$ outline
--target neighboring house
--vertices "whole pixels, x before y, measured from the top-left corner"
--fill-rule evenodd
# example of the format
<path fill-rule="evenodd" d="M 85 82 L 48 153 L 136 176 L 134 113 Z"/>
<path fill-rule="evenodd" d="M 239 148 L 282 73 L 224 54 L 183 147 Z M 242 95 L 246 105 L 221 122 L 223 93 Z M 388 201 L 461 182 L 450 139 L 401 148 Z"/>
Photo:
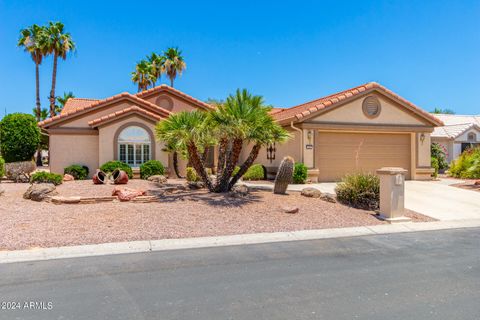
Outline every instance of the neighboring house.
<path fill-rule="evenodd" d="M 480 146 L 480 115 L 463 115 L 441 114 L 435 114 L 435 116 L 444 122 L 444 126 L 437 127 L 431 135 L 431 140 L 441 145 L 444 149 L 446 153 L 448 162 L 456 159 L 465 149 Z"/>
<path fill-rule="evenodd" d="M 436 126 L 444 125 L 441 121 L 375 82 L 364 85 L 290 108 L 272 110 L 272 116 L 292 134 L 292 139 L 281 145 L 271 146 L 261 151 L 257 161 L 267 167 L 268 171 L 275 172 L 283 156 L 290 155 L 298 162 L 304 162 L 309 169 L 309 177 L 314 181 L 336 181 L 349 172 L 373 172 L 380 167 L 391 166 L 402 167 L 408 170 L 407 179 L 430 179 L 430 134 Z M 75 163 L 87 165 L 92 173 L 103 163 L 110 160 L 121 160 L 135 168 L 145 161 L 151 159 L 159 160 L 170 168 L 172 163 L 171 156 L 163 150 L 163 143 L 154 141 L 154 124 L 171 113 L 186 110 L 210 110 L 211 106 L 166 85 L 162 85 L 136 94 L 123 93 L 103 100 L 69 98 L 62 114 L 38 123 L 50 136 L 50 166 L 52 172 L 62 173 L 65 167 Z M 248 156 L 249 148 L 244 148 L 240 162 Z M 180 165 L 185 168 L 185 161 Z"/>

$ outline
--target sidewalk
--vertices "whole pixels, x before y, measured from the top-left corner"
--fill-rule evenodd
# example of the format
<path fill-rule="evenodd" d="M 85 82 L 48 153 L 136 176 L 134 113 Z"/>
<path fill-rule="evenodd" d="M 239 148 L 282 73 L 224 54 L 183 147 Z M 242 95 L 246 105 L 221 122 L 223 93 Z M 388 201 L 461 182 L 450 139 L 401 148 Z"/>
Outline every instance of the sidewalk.
<path fill-rule="evenodd" d="M 264 233 L 211 237 L 176 239 L 168 239 L 148 241 L 138 241 L 115 243 L 109 243 L 93 245 L 72 246 L 51 248 L 39 248 L 27 250 L 9 251 L 0 251 L 0 264 L 7 263 L 71 258 L 146 252 L 196 248 L 200 248 L 267 243 L 278 242 L 338 238 L 382 234 L 401 233 L 438 230 L 480 227 L 480 219 L 475 220 L 449 221 L 437 221 L 433 222 L 380 225 L 361 227 L 327 229 L 295 231 L 291 232 Z"/>

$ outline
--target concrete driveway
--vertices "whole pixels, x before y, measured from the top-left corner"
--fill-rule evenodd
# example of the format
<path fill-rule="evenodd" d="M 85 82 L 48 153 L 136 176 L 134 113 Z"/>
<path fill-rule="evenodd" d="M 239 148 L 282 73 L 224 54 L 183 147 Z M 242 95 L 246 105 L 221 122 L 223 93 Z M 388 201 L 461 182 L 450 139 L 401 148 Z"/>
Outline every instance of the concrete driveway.
<path fill-rule="evenodd" d="M 405 207 L 409 209 L 440 220 L 453 220 L 476 219 L 480 219 L 480 192 L 462 189 L 448 185 L 457 181 L 450 180 L 446 179 L 438 181 L 407 181 L 405 188 Z"/>

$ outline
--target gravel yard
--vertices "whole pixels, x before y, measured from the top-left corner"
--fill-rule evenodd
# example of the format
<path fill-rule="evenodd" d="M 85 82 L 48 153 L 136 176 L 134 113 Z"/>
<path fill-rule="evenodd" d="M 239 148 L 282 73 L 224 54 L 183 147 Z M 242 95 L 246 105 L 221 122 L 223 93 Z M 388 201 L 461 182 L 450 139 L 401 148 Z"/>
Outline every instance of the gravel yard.
<path fill-rule="evenodd" d="M 208 236 L 328 228 L 347 227 L 382 224 L 386 223 L 374 217 L 371 212 L 347 207 L 340 204 L 330 203 L 314 198 L 306 198 L 294 192 L 284 196 L 262 191 L 255 191 L 245 198 L 231 198 L 221 194 L 209 194 L 205 190 L 180 192 L 162 196 L 158 203 L 143 203 L 113 202 L 89 204 L 57 204 L 24 200 L 22 196 L 29 184 L 1 183 L 6 192 L 0 198 L 0 250 L 7 250 L 113 242 Z M 58 186 L 57 190 L 61 196 L 110 196 L 114 185 L 93 185 L 91 181 L 74 181 Z M 158 188 L 155 184 L 141 180 L 131 180 L 127 186 L 131 188 L 140 188 L 154 194 Z M 407 215 L 417 222 L 433 220 L 425 216 L 408 211 Z M 284 206 L 294 206 L 300 208 L 297 214 L 288 214 L 281 211 Z"/>

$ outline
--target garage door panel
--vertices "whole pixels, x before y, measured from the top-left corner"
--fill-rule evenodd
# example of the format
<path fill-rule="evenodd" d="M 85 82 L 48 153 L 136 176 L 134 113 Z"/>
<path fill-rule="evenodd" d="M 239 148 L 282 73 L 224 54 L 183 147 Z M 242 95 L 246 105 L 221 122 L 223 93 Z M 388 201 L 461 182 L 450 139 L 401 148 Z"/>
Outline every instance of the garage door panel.
<path fill-rule="evenodd" d="M 316 166 L 320 170 L 319 177 L 320 181 L 339 181 L 345 174 L 355 172 L 372 172 L 381 167 L 387 166 L 402 167 L 410 171 L 410 134 L 357 133 L 318 132 L 316 139 L 316 154 L 315 158 Z M 408 173 L 406 178 L 410 178 L 410 173 Z"/>

